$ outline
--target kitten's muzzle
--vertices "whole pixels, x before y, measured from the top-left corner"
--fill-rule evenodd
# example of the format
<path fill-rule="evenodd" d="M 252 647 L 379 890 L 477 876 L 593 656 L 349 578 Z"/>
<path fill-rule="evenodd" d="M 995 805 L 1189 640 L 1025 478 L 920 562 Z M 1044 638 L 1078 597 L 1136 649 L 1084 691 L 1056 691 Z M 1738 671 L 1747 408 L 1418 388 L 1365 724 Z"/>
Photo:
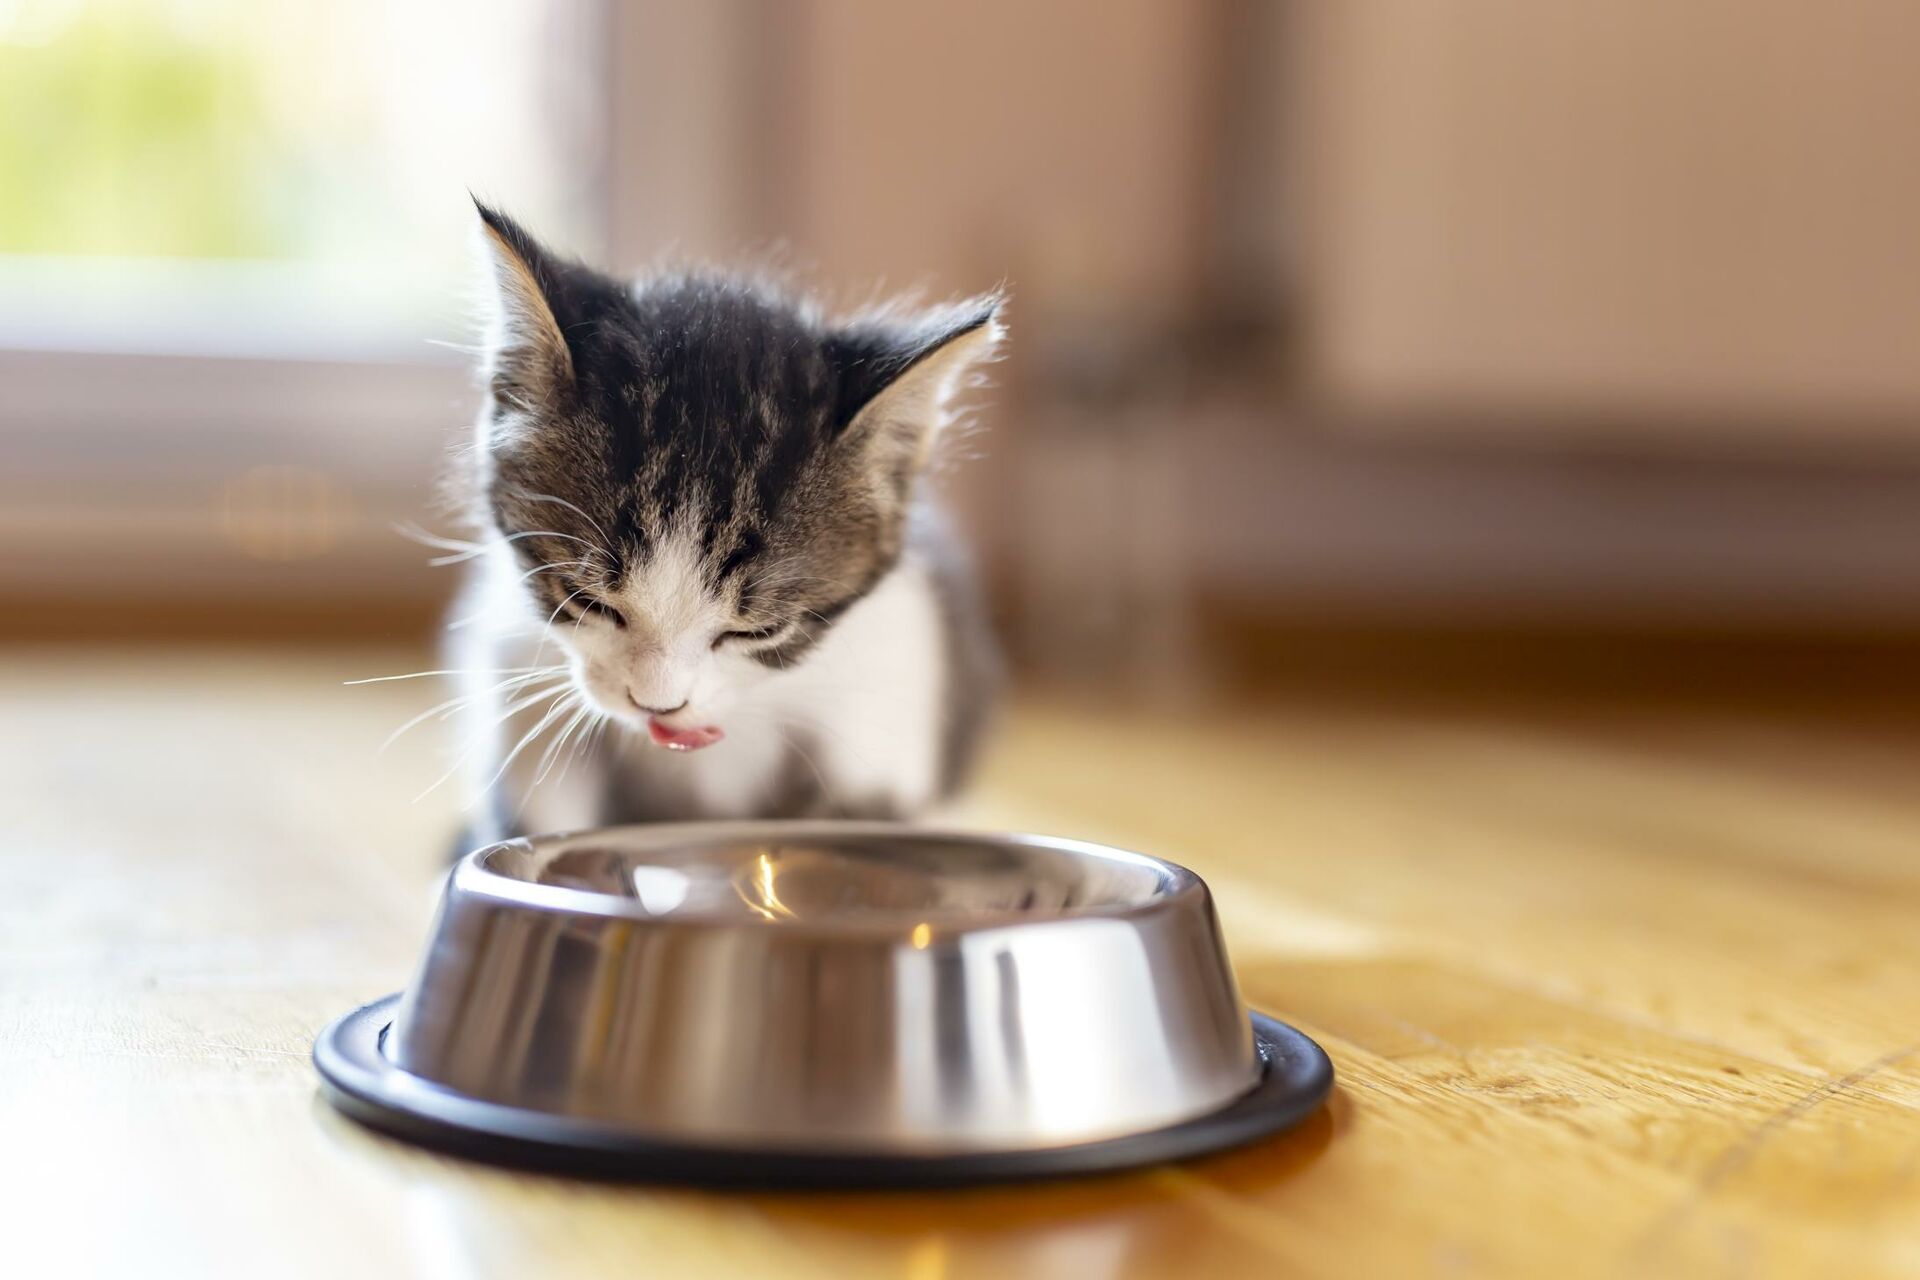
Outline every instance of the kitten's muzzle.
<path fill-rule="evenodd" d="M 669 723 L 670 718 L 687 708 L 691 699 L 683 699 L 675 706 L 663 709 L 648 706 L 629 690 L 628 699 L 637 710 L 648 716 L 647 727 L 651 741 L 656 745 L 675 751 L 694 751 L 713 745 L 724 738 L 724 732 L 719 726 L 711 724 L 684 725 Z"/>

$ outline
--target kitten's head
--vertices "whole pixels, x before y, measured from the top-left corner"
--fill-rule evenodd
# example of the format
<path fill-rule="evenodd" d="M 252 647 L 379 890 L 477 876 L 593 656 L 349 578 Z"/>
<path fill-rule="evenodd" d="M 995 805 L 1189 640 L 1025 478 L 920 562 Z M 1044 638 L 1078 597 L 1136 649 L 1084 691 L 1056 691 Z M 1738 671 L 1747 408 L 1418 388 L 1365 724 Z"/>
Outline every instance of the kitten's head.
<path fill-rule="evenodd" d="M 512 220 L 483 206 L 480 213 L 496 306 L 486 360 L 490 399 L 480 421 L 482 511 L 514 551 L 526 601 L 568 653 L 579 689 L 599 711 L 649 728 L 656 742 L 685 749 L 708 744 L 743 689 L 799 662 L 896 563 L 913 497 L 952 397 L 1002 335 L 997 294 L 909 316 L 884 312 L 836 325 L 765 287 L 719 274 L 678 276 L 628 285 L 546 251 Z"/>

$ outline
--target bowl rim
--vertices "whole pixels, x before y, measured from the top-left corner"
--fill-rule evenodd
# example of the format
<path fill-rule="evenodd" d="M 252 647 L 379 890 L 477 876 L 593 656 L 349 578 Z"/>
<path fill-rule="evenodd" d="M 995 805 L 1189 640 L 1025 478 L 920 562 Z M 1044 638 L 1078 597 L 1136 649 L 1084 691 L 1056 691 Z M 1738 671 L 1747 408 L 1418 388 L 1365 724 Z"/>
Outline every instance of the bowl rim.
<path fill-rule="evenodd" d="M 1211 912 L 1211 895 L 1202 877 L 1181 864 L 1139 852 L 1082 839 L 1044 834 L 873 820 L 777 819 L 623 824 L 537 834 L 484 844 L 462 855 L 453 868 L 446 891 L 476 897 L 502 906 L 642 924 L 659 929 L 750 930 L 770 934 L 895 938 L 924 925 L 932 942 L 1005 930 L 1042 928 L 1085 920 L 1138 921 L 1173 910 L 1196 896 Z M 492 851 L 515 845 L 536 846 L 577 839 L 643 834 L 649 846 L 683 840 L 718 841 L 779 835 L 830 841 L 837 837 L 908 836 L 919 839 L 1041 848 L 1082 859 L 1123 862 L 1153 869 L 1167 887 L 1142 900 L 1093 906 L 1063 914 L 1035 916 L 982 911 L 961 919 L 933 917 L 919 922 L 904 913 L 845 916 L 834 920 L 747 921 L 736 915 L 692 909 L 655 914 L 631 897 L 519 879 L 483 865 Z"/>
<path fill-rule="evenodd" d="M 315 1039 L 311 1054 L 326 1101 L 357 1122 L 428 1147 L 502 1166 L 655 1184 L 808 1191 L 950 1187 L 1108 1173 L 1226 1150 L 1298 1127 L 1322 1108 L 1336 1083 L 1335 1068 L 1323 1048 L 1302 1031 L 1258 1010 L 1245 1010 L 1261 1070 L 1253 1086 L 1215 1109 L 1151 1128 L 1050 1146 L 1005 1146 L 926 1151 L 872 1148 L 822 1149 L 791 1143 L 752 1145 L 609 1123 L 475 1097 L 403 1070 L 384 1049 L 403 995 L 395 993 L 336 1017 Z"/>

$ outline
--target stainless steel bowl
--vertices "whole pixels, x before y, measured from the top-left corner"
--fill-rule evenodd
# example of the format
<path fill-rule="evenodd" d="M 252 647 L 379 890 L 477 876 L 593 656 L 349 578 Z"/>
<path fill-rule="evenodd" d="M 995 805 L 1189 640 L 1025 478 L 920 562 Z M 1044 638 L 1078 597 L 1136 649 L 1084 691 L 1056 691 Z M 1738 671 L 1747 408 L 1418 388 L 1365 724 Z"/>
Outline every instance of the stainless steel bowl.
<path fill-rule="evenodd" d="M 546 1135 L 594 1134 L 714 1150 L 912 1159 L 1081 1149 L 1200 1120 L 1254 1093 L 1273 1065 L 1236 990 L 1207 887 L 1190 871 L 1159 859 L 1061 838 L 967 834 L 863 823 L 743 823 L 629 827 L 511 842 L 472 852 L 454 867 L 423 963 L 378 1043 L 387 1102 L 475 1104 L 485 1116 L 551 1121 Z"/>

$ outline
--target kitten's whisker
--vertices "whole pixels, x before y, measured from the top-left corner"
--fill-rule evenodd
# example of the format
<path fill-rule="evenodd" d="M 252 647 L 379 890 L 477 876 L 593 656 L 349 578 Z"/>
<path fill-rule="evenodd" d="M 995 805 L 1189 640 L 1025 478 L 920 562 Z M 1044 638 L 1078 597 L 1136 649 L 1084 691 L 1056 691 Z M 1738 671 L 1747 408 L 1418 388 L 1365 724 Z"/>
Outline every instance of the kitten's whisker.
<path fill-rule="evenodd" d="M 389 734 L 376 750 L 376 755 L 382 754 L 408 731 L 437 714 L 450 713 L 471 702 L 480 695 L 468 694 L 439 704 L 409 719 Z"/>
<path fill-rule="evenodd" d="M 553 723 L 564 717 L 568 717 L 560 731 L 552 737 L 540 761 L 535 767 L 536 776 L 526 783 L 514 812 L 516 819 L 523 812 L 534 791 L 545 779 L 553 755 L 560 744 L 564 742 L 573 724 L 577 722 L 581 700 L 576 690 L 568 689 L 551 711 L 527 734 L 503 763 L 503 767 L 528 746 L 538 741 Z"/>
<path fill-rule="evenodd" d="M 580 516 L 599 534 L 604 544 L 610 544 L 613 540 L 599 524 L 586 512 L 571 502 L 555 495 L 516 490 L 527 501 L 553 503 L 572 511 Z M 612 558 L 607 546 L 603 545 L 602 552 Z"/>
<path fill-rule="evenodd" d="M 579 559 L 564 561 L 559 561 L 537 565 L 519 576 L 516 581 L 516 585 L 525 583 L 530 578 L 542 572 L 548 572 L 571 567 L 581 567 L 590 568 L 594 567 L 591 561 Z"/>
<path fill-rule="evenodd" d="M 381 754 L 409 730 L 437 714 L 442 720 L 464 706 L 513 686 L 530 684 L 564 669 L 562 668 L 546 668 L 530 674 L 510 677 L 487 688 L 458 695 L 420 713 L 407 721 L 389 735 L 377 750 L 376 755 Z"/>
<path fill-rule="evenodd" d="M 565 677 L 554 684 L 531 693 L 516 692 L 513 696 L 514 700 L 502 710 L 489 727 L 497 727 L 513 716 L 546 699 L 566 690 L 568 681 Z"/>
<path fill-rule="evenodd" d="M 810 715 L 789 710 L 780 715 L 767 714 L 761 721 L 784 734 L 790 729 L 801 728 L 829 736 L 838 742 L 840 746 L 864 765 L 872 767 L 873 763 L 866 753 L 856 748 L 838 728 Z"/>
<path fill-rule="evenodd" d="M 590 730 L 593 719 L 593 710 L 583 700 L 579 710 L 560 739 L 566 750 L 564 757 L 557 751 L 553 762 L 561 767 L 555 781 L 564 781 L 567 770 L 567 765 Z M 542 780 L 552 766 L 548 764 L 542 773 Z"/>
<path fill-rule="evenodd" d="M 474 754 L 491 740 L 489 736 L 492 729 L 502 724 L 516 714 L 546 699 L 552 698 L 566 689 L 565 680 L 555 686 L 538 690 L 509 704 L 498 716 L 475 735 L 473 740 L 446 771 L 412 800 L 416 803 L 454 777 Z M 493 790 L 491 782 L 468 800 L 469 804 L 477 802 Z"/>
<path fill-rule="evenodd" d="M 554 618 L 574 599 L 585 593 L 581 590 L 577 589 L 563 599 L 547 617 L 542 625 L 542 630 L 540 642 L 533 657 L 537 661 L 543 656 L 546 643 L 550 636 Z M 575 632 L 582 619 L 575 619 Z"/>
<path fill-rule="evenodd" d="M 611 558 L 606 551 L 589 540 L 559 531 L 543 529 L 523 531 L 494 538 L 487 543 L 469 544 L 467 549 L 451 554 L 428 559 L 428 565 L 437 567 L 461 563 L 475 559 L 489 552 L 496 544 L 509 545 L 522 539 L 536 537 L 551 537 L 580 543 L 598 554 Z"/>
<path fill-rule="evenodd" d="M 829 796 L 832 790 L 820 766 L 799 742 L 798 738 L 783 725 L 776 722 L 771 722 L 773 728 L 786 746 L 802 759 L 813 773 L 820 788 L 822 798 Z M 773 777 L 772 785 L 777 787 L 779 779 L 777 772 Z M 768 794 L 773 794 L 771 785 Z"/>
<path fill-rule="evenodd" d="M 589 726 L 581 736 L 561 767 L 561 779 L 565 778 L 577 757 L 593 750 L 595 745 L 601 738 L 607 723 L 607 717 L 594 710 L 589 722 Z"/>
<path fill-rule="evenodd" d="M 781 577 L 753 581 L 745 588 L 749 592 L 775 592 L 786 588 L 814 584 L 822 585 L 830 589 L 833 594 L 839 595 L 853 590 L 853 586 L 841 579 L 833 579 L 808 575 Z"/>
<path fill-rule="evenodd" d="M 476 737 L 475 746 L 483 744 L 491 739 L 486 736 L 519 714 L 544 701 L 550 700 L 567 692 L 566 684 L 562 683 L 538 690 L 523 697 L 518 697 L 508 705 L 501 709 L 498 715 L 484 726 Z M 459 768 L 472 754 L 474 747 L 470 747 L 456 762 L 455 769 Z M 486 790 L 491 791 L 491 784 Z"/>
<path fill-rule="evenodd" d="M 567 729 L 577 718 L 580 710 L 570 697 L 566 704 L 570 713 L 558 732 L 551 735 L 544 750 L 534 765 L 534 777 L 527 783 L 525 791 L 529 793 L 544 782 L 558 746 L 564 741 Z M 527 796 L 522 795 L 522 807 Z"/>
<path fill-rule="evenodd" d="M 572 715 L 549 745 L 540 760 L 536 776 L 529 787 L 529 791 L 545 782 L 558 758 L 560 751 L 570 736 L 588 714 L 590 710 L 583 701 L 576 698 L 574 702 L 575 708 Z"/>
<path fill-rule="evenodd" d="M 782 585 L 802 581 L 816 582 L 839 586 L 846 586 L 842 579 L 799 573 L 795 571 L 776 567 L 761 571 L 748 581 L 750 586 Z"/>
<path fill-rule="evenodd" d="M 583 699 L 582 705 L 586 713 L 581 729 L 560 768 L 560 778 L 564 779 L 575 761 L 595 735 L 604 719 L 601 712 Z"/>
<path fill-rule="evenodd" d="M 527 667 L 442 669 L 342 681 L 343 686 L 350 686 L 442 676 L 452 676 L 478 674 L 504 674 L 534 672 L 545 669 L 535 666 Z"/>
<path fill-rule="evenodd" d="M 511 751 L 506 755 L 495 772 L 480 790 L 481 795 L 490 794 L 499 783 L 513 763 L 537 737 L 569 709 L 571 690 L 562 689 L 559 701 L 543 715 L 533 727 L 522 734 Z"/>
<path fill-rule="evenodd" d="M 433 533 L 414 523 L 402 522 L 391 526 L 393 532 L 419 544 L 444 551 L 473 552 L 484 551 L 486 544 L 468 539 L 462 539 Z"/>

